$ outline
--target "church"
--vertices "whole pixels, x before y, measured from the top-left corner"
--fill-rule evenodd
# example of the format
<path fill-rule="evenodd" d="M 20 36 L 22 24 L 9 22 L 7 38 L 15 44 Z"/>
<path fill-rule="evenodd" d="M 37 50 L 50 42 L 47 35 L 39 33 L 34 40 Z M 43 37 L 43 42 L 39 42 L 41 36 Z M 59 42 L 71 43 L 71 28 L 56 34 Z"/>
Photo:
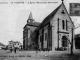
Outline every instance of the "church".
<path fill-rule="evenodd" d="M 34 45 L 36 45 L 38 50 L 45 51 L 69 51 L 70 49 L 72 40 L 74 36 L 74 29 L 73 31 L 74 25 L 70 17 L 64 4 L 63 0 L 62 1 L 62 3 L 53 11 L 40 23 L 39 22 L 37 26 L 34 26 L 34 28 L 32 32 L 28 37 L 26 35 L 24 36 L 28 38 L 29 37 L 30 37 L 30 41 L 33 41 L 34 43 Z M 28 42 L 28 40 L 24 38 L 26 42 L 27 40 Z M 25 41 L 24 44 L 27 44 Z M 28 45 L 24 46 L 27 47 L 27 46 Z M 74 44 L 74 39 L 73 42 Z"/>

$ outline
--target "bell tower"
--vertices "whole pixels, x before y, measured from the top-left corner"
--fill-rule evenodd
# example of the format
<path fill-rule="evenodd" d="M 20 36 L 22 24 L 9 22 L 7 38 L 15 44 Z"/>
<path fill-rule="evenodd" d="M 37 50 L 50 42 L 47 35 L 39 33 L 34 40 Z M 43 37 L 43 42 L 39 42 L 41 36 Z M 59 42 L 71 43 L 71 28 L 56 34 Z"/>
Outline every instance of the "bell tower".
<path fill-rule="evenodd" d="M 31 11 L 28 19 L 27 22 L 28 23 L 34 23 L 34 20 L 32 16 L 32 15 Z"/>

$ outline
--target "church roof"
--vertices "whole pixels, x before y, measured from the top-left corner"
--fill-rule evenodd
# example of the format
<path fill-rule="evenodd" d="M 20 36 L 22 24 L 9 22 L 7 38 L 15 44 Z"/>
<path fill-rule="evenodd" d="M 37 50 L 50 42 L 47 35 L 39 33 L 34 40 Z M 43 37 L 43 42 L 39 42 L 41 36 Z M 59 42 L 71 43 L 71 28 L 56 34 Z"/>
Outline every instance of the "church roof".
<path fill-rule="evenodd" d="M 35 22 L 31 23 L 27 23 L 27 25 L 36 26 L 36 27 L 39 26 L 40 23 L 38 22 Z"/>
<path fill-rule="evenodd" d="M 45 26 L 46 24 L 48 24 L 50 21 L 54 16 L 62 4 L 64 5 L 63 0 L 62 3 L 53 11 L 42 22 L 39 26 L 39 27 L 35 29 L 39 29 Z M 73 25 L 74 26 L 73 22 L 72 21 L 70 17 L 69 14 L 68 15 Z M 65 7 L 65 6 L 64 7 Z M 68 12 L 67 12 L 68 13 Z"/>
<path fill-rule="evenodd" d="M 24 26 L 23 30 L 26 26 L 32 26 L 37 27 L 41 24 L 38 22 L 34 22 L 32 23 L 28 23 Z"/>
<path fill-rule="evenodd" d="M 45 25 L 50 22 L 50 21 L 56 13 L 61 5 L 59 6 L 52 12 L 41 22 L 37 28 L 33 31 L 32 35 L 39 29 L 43 27 Z"/>
<path fill-rule="evenodd" d="M 39 26 L 38 29 L 44 26 L 45 25 L 50 22 L 50 21 L 56 13 L 61 5 L 59 6 L 47 16 L 42 22 Z"/>
<path fill-rule="evenodd" d="M 49 22 L 55 14 L 61 5 L 58 7 L 46 17 L 38 27 L 33 31 L 32 35 L 35 34 L 36 31 L 48 23 L 49 23 Z"/>

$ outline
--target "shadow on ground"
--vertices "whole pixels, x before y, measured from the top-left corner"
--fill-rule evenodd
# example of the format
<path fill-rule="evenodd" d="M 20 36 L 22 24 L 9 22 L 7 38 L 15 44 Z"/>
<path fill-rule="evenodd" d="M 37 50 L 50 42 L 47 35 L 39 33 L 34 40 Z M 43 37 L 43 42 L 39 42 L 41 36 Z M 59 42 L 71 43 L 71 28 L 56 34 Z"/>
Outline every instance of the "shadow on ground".
<path fill-rule="evenodd" d="M 61 54 L 63 55 L 52 56 L 51 55 L 50 60 L 80 60 L 80 55 L 78 54 L 71 55 L 69 54 L 65 54 L 67 55 Z"/>

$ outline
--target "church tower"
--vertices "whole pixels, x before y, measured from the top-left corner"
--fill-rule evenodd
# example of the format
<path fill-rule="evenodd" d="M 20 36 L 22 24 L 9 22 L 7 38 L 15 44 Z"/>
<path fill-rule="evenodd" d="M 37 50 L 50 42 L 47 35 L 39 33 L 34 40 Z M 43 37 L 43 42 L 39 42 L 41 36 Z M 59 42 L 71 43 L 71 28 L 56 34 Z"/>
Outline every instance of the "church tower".
<path fill-rule="evenodd" d="M 30 36 L 32 32 L 36 29 L 37 26 L 38 28 L 39 23 L 37 22 L 35 22 L 35 19 L 34 21 L 31 11 L 30 14 L 28 18 L 27 23 L 24 27 L 23 30 L 23 49 L 27 50 L 31 49 L 30 50 L 34 48 L 32 47 L 31 46 L 31 42 L 32 44 L 31 37 Z"/>

